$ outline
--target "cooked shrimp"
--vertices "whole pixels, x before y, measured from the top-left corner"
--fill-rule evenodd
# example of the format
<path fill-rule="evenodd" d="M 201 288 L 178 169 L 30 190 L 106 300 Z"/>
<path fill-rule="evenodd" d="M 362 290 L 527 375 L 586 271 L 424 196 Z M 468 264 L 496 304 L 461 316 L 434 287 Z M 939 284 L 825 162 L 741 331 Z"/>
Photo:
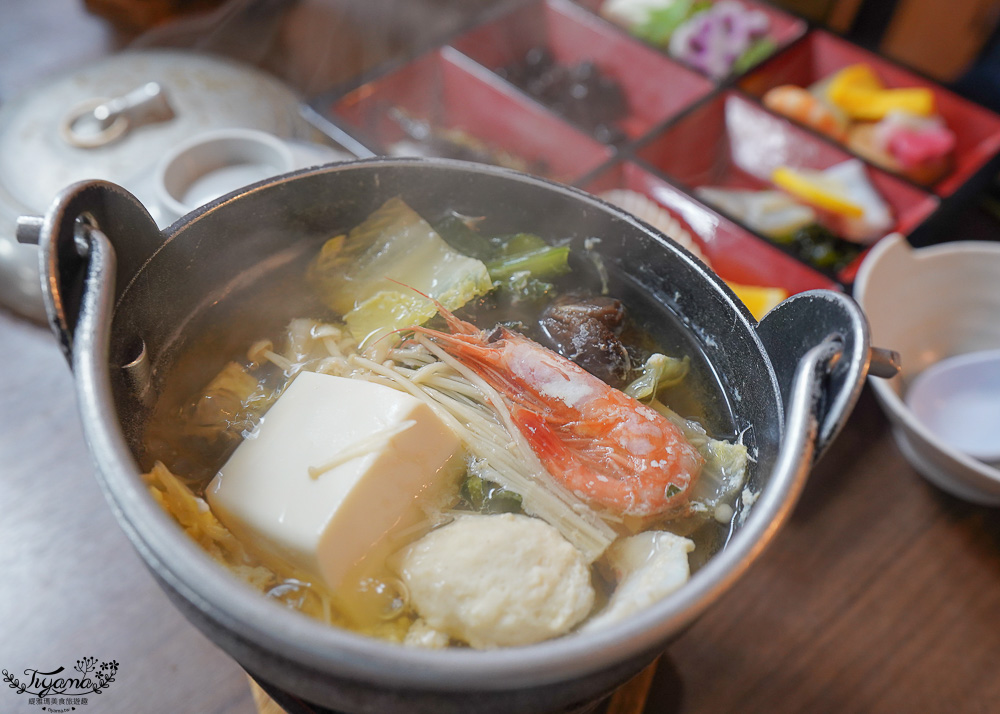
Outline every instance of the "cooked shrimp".
<path fill-rule="evenodd" d="M 771 110 L 793 119 L 841 142 L 846 139 L 847 126 L 844 118 L 838 116 L 835 110 L 807 90 L 793 85 L 781 85 L 769 90 L 763 97 L 763 103 Z"/>
<path fill-rule="evenodd" d="M 487 333 L 439 308 L 453 334 L 422 327 L 409 328 L 426 336 L 466 367 L 474 371 L 501 394 L 510 409 L 512 420 L 551 475 L 583 500 L 622 515 L 649 516 L 674 512 L 682 508 L 703 464 L 703 458 L 674 425 L 654 410 L 598 379 L 574 363 L 519 334 L 500 326 Z"/>

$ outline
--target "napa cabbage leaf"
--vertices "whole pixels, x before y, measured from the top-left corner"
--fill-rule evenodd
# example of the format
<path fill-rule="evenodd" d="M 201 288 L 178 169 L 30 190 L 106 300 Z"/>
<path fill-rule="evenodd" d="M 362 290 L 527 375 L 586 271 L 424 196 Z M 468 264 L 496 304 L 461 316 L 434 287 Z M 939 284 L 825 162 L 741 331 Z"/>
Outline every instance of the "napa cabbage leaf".
<path fill-rule="evenodd" d="M 355 338 L 365 344 L 398 329 L 424 323 L 437 313 L 433 299 L 452 312 L 492 289 L 492 281 L 484 263 L 454 250 L 427 222 L 401 199 L 396 197 L 389 200 L 360 224 L 346 234 L 328 240 L 310 266 L 309 275 L 324 303 L 342 316 Z"/>

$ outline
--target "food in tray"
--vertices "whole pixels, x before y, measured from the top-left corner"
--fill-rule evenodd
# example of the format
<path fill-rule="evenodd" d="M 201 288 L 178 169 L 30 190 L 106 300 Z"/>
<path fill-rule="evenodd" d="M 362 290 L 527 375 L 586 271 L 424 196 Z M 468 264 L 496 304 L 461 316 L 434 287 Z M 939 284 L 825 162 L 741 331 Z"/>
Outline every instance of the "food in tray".
<path fill-rule="evenodd" d="M 837 236 L 825 226 L 819 223 L 812 223 L 774 241 L 786 246 L 801 260 L 817 268 L 834 274 L 844 269 L 862 253 L 862 246 Z"/>
<path fill-rule="evenodd" d="M 764 104 L 774 111 L 794 119 L 842 142 L 859 155 L 880 166 L 925 185 L 934 183 L 951 170 L 956 137 L 937 113 L 933 92 L 925 87 L 886 88 L 868 64 L 856 64 L 844 68 L 807 89 L 788 85 L 774 87 L 762 97 Z"/>
<path fill-rule="evenodd" d="M 881 81 L 871 68 L 865 64 L 857 64 L 843 68 L 820 84 L 821 91 L 828 97 L 831 102 L 856 120 L 880 120 L 893 111 L 901 111 L 920 116 L 928 116 L 934 113 L 934 99 L 932 91 L 925 88 L 885 88 Z"/>
<path fill-rule="evenodd" d="M 749 285 L 725 279 L 726 283 L 755 318 L 759 321 L 773 308 L 789 296 L 788 291 L 780 287 L 772 287 L 757 285 Z"/>
<path fill-rule="evenodd" d="M 577 631 L 603 628 L 671 594 L 719 548 L 751 494 L 745 490 L 748 451 L 734 432 L 721 438 L 667 406 L 668 401 L 703 420 L 721 399 L 705 376 L 698 353 L 669 355 L 621 301 L 604 293 L 607 276 L 584 254 L 574 261 L 569 244 L 523 233 L 497 235 L 483 230 L 483 219 L 447 212 L 428 221 L 396 197 L 351 230 L 327 240 L 301 284 L 331 312 L 292 320 L 285 335 L 256 343 L 177 409 L 162 399 L 145 437 L 152 469 L 144 476 L 153 495 L 209 554 L 273 600 L 337 626 L 411 646 L 488 648 L 524 645 Z M 442 281 L 441 261 L 452 267 Z"/>
<path fill-rule="evenodd" d="M 413 117 L 400 107 L 389 107 L 387 115 L 405 133 L 407 137 L 386 147 L 390 156 L 413 156 L 457 159 L 499 166 L 542 175 L 547 174 L 547 167 L 544 162 L 527 160 L 491 145 L 460 129 L 435 127 L 432 123 Z"/>
<path fill-rule="evenodd" d="M 783 191 L 771 190 L 730 189 L 717 187 L 703 186 L 695 189 L 695 194 L 706 203 L 737 219 L 755 231 L 771 238 L 781 238 L 817 221 L 817 214 L 812 208 L 797 201 Z"/>
<path fill-rule="evenodd" d="M 864 165 L 858 159 L 851 159 L 821 171 L 798 169 L 786 166 L 778 166 L 772 174 L 772 181 L 778 189 L 756 190 L 703 186 L 695 189 L 696 195 L 754 230 L 791 249 L 802 259 L 817 268 L 835 272 L 845 267 L 861 252 L 862 247 L 880 238 L 890 231 L 894 223 L 891 209 L 868 179 Z"/>
<path fill-rule="evenodd" d="M 710 267 L 711 263 L 691 234 L 676 217 L 659 204 L 641 193 L 627 189 L 613 189 L 599 194 L 602 198 L 644 221 L 679 243 Z M 783 288 L 739 283 L 729 280 L 720 275 L 744 303 L 756 319 L 760 320 L 768 311 L 788 296 L 788 292 Z M 814 219 L 815 213 L 804 207 L 798 207 L 803 209 Z M 779 192 L 772 192 L 780 196 L 784 196 Z"/>
<path fill-rule="evenodd" d="M 846 115 L 835 106 L 825 101 L 808 90 L 792 85 L 782 85 L 772 89 L 763 96 L 764 105 L 778 113 L 782 114 L 833 138 L 838 141 L 846 141 L 849 122 Z"/>
<path fill-rule="evenodd" d="M 784 166 L 776 168 L 772 174 L 773 183 L 795 198 L 811 206 L 819 212 L 821 222 L 839 236 L 854 243 L 869 244 L 885 235 L 893 227 L 894 221 L 891 209 L 868 179 L 864 164 L 856 159 L 850 159 L 841 163 L 820 171 L 801 169 Z"/>
<path fill-rule="evenodd" d="M 921 184 L 927 185 L 935 183 L 952 169 L 956 137 L 940 117 L 922 117 L 900 111 L 893 111 L 877 122 L 858 123 L 851 128 L 847 141 L 848 146 L 856 153 L 872 162 Z"/>
<path fill-rule="evenodd" d="M 497 74 L 518 87 L 565 118 L 585 128 L 599 141 L 610 144 L 623 142 L 627 137 L 614 123 L 627 115 L 629 110 L 625 94 L 617 80 L 603 73 L 592 61 L 583 61 L 571 66 L 557 63 L 551 53 L 544 47 L 534 47 L 527 52 L 521 60 L 498 69 Z"/>
<path fill-rule="evenodd" d="M 764 12 L 750 8 L 735 0 L 720 0 L 716 2 L 701 0 L 609 0 L 600 7 L 601 14 L 625 28 L 632 34 L 667 50 L 670 55 L 716 79 L 744 71 L 773 53 L 776 45 L 769 36 L 770 20 Z"/>
<path fill-rule="evenodd" d="M 678 243 L 708 265 L 709 261 L 692 235 L 677 218 L 661 205 L 641 193 L 627 189 L 612 189 L 601 193 L 599 197 L 613 204 L 652 226 Z"/>

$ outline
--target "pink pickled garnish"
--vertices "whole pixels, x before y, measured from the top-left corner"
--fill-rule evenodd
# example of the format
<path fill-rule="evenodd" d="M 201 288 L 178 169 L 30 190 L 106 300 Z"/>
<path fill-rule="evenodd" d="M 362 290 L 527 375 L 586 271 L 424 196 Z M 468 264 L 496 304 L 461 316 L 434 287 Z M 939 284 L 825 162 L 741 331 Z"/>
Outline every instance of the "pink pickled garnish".
<path fill-rule="evenodd" d="M 955 134 L 945 127 L 935 127 L 930 129 L 917 130 L 901 128 L 891 134 L 888 140 L 888 151 L 907 169 L 912 169 L 926 163 L 946 156 L 955 148 Z"/>

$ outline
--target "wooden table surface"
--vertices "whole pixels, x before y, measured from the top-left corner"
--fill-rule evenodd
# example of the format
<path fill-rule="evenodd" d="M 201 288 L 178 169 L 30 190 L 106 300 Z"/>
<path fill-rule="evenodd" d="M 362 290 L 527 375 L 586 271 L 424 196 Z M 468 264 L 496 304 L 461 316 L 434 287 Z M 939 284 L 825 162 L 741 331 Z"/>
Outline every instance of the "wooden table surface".
<path fill-rule="evenodd" d="M 1000 511 L 963 504 L 928 485 L 903 459 L 868 388 L 844 431 L 814 472 L 796 509 L 775 543 L 728 594 L 668 648 L 657 669 L 646 710 L 647 714 L 743 712 L 999 712 L 1000 701 Z M 154 583 L 105 504 L 79 426 L 70 373 L 49 331 L 0 311 L 0 670 L 68 668 L 82 656 L 120 663 L 118 675 L 107 691 L 76 711 L 107 712 L 250 714 L 256 710 L 243 671 L 178 615 Z M 0 38 L 12 52 L 0 52 L 0 97 L 5 98 L 39 66 L 55 61 L 38 46 L 41 42 L 68 62 L 109 51 L 116 37 L 70 0 L 5 0 L 0 12 Z M 39 712 L 41 708 L 6 687 L 0 689 L 0 712 Z M 11 18 L 43 29 L 29 39 L 11 31 Z"/>

